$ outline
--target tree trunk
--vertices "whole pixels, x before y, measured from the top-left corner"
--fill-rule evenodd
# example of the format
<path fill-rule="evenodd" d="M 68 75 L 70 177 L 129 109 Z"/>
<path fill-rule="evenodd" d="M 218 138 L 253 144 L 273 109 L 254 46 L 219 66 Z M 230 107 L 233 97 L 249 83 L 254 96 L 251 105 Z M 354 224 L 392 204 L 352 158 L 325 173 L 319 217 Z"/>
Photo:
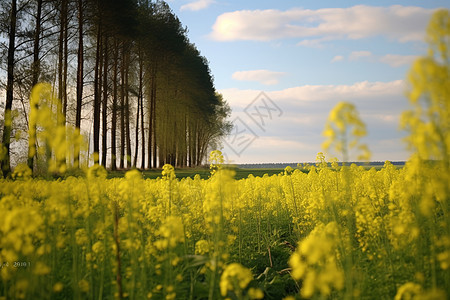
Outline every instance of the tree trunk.
<path fill-rule="evenodd" d="M 139 80 L 138 86 L 137 105 L 136 121 L 135 132 L 135 154 L 133 162 L 133 167 L 135 168 L 137 167 L 137 163 L 139 148 L 139 136 L 140 116 L 140 111 L 142 98 L 141 97 L 141 92 L 142 86 L 141 88 L 142 67 L 140 55 L 140 49 L 138 44 L 138 52 L 139 50 L 138 56 L 139 72 L 139 76 L 138 80 Z"/>
<path fill-rule="evenodd" d="M 151 108 L 152 126 L 150 133 L 153 134 L 153 167 L 156 168 L 157 166 L 157 146 L 156 125 L 156 78 L 157 66 L 155 62 L 154 76 L 154 80 L 152 82 L 152 94 L 151 92 L 152 98 L 153 98 L 151 102 L 152 106 Z"/>
<path fill-rule="evenodd" d="M 143 58 L 143 54 L 144 53 L 140 52 L 140 58 L 139 56 L 140 61 L 139 78 L 139 95 L 141 99 L 141 107 L 140 111 L 141 115 L 141 169 L 145 169 L 145 139 L 144 120 L 144 115 L 143 111 L 144 109 L 144 105 L 143 80 L 144 75 L 143 72 L 144 65 Z"/>
<path fill-rule="evenodd" d="M 81 112 L 82 108 L 83 88 L 84 83 L 83 79 L 84 71 L 84 60 L 83 31 L 83 0 L 78 0 L 78 42 L 77 65 L 77 79 L 76 102 L 76 110 L 75 127 L 80 130 L 81 126 Z M 76 153 L 73 154 L 75 159 L 74 163 L 75 167 L 79 167 L 80 153 L 80 149 L 77 149 Z"/>
<path fill-rule="evenodd" d="M 15 62 L 14 58 L 15 46 L 16 24 L 17 10 L 17 0 L 11 0 L 11 7 L 9 35 L 9 41 L 7 63 L 7 77 L 6 98 L 4 118 L 4 125 L 2 141 L 3 147 L 5 152 L 1 158 L 1 167 L 4 177 L 9 176 L 11 172 L 10 161 L 10 146 L 12 123 L 12 117 L 11 112 L 13 100 L 14 67 Z"/>
<path fill-rule="evenodd" d="M 122 50 L 121 73 L 121 100 L 120 104 L 121 120 L 121 134 L 120 155 L 120 167 L 122 170 L 125 166 L 124 162 L 125 152 L 125 46 L 123 41 L 122 44 Z"/>
<path fill-rule="evenodd" d="M 125 86 L 125 104 L 126 120 L 125 118 L 126 126 L 126 135 L 127 161 L 127 168 L 131 167 L 131 146 L 130 125 L 130 114 L 129 93 L 129 73 L 130 57 L 129 52 L 127 52 L 126 59 L 126 65 Z"/>
<path fill-rule="evenodd" d="M 102 111 L 102 150 L 101 165 L 106 167 L 107 151 L 107 111 L 108 89 L 108 84 L 107 80 L 108 76 L 108 36 L 105 32 L 104 37 L 104 42 L 103 51 L 104 55 L 103 76 L 103 88 Z"/>
<path fill-rule="evenodd" d="M 153 87 L 153 83 L 156 79 L 155 76 L 154 71 L 153 72 L 154 66 L 152 64 L 150 72 L 151 79 L 150 77 L 150 94 L 148 106 L 148 131 L 147 150 L 148 154 L 147 152 L 148 157 L 147 168 L 150 169 L 152 168 L 152 157 L 153 151 L 152 147 L 153 135 L 153 96 L 154 92 Z"/>
<path fill-rule="evenodd" d="M 42 8 L 42 4 L 43 0 L 37 0 L 37 4 L 36 21 L 34 36 L 33 54 L 32 75 L 32 87 L 34 87 L 38 82 L 39 77 L 40 73 L 40 61 L 39 54 L 40 46 L 41 20 Z"/>
<path fill-rule="evenodd" d="M 116 149 L 116 141 L 117 119 L 117 74 L 118 56 L 119 48 L 117 38 L 114 38 L 114 52 L 113 75 L 113 97 L 112 101 L 113 101 L 112 105 L 111 136 L 111 170 L 117 170 L 116 154 L 117 156 Z"/>
<path fill-rule="evenodd" d="M 189 121 L 188 134 L 188 166 L 191 167 L 192 167 L 193 154 L 192 147 L 192 131 L 190 122 Z"/>
<path fill-rule="evenodd" d="M 59 112 L 66 116 L 67 105 L 66 100 L 67 100 L 66 93 L 67 61 L 67 25 L 67 0 L 62 0 L 60 10 L 60 27 L 58 45 L 59 45 L 58 56 L 58 98 L 61 102 L 62 106 Z"/>
<path fill-rule="evenodd" d="M 100 83 L 102 63 L 101 52 L 102 43 L 101 24 L 99 24 L 97 35 L 97 43 L 96 56 L 94 82 L 94 110 L 93 115 L 94 113 L 93 120 L 93 140 L 94 164 L 99 164 L 99 149 L 100 127 L 100 113 L 101 91 L 101 85 Z"/>
<path fill-rule="evenodd" d="M 67 1 L 64 1 L 65 4 L 64 9 L 65 14 L 64 33 L 64 49 L 63 70 L 63 98 L 60 100 L 63 101 L 63 110 L 64 120 L 66 123 L 67 117 L 67 113 L 68 99 L 67 88 L 68 66 L 68 41 L 69 37 L 68 30 L 68 18 L 67 13 L 68 9 L 68 5 Z"/>
<path fill-rule="evenodd" d="M 139 147 L 139 131 L 140 113 L 140 104 L 141 100 L 140 99 L 140 95 L 138 91 L 137 104 L 136 125 L 135 128 L 135 155 L 133 161 L 133 167 L 136 168 L 137 164 L 138 153 Z"/>
<path fill-rule="evenodd" d="M 40 60 L 39 55 L 40 45 L 39 47 L 40 42 L 41 22 L 42 4 L 42 0 L 38 0 L 37 3 L 36 24 L 36 28 L 34 34 L 33 60 L 32 69 L 32 88 L 38 83 L 40 72 Z M 35 151 L 36 148 L 34 138 L 33 141 L 29 141 L 28 158 L 27 163 L 29 168 L 33 171 L 34 167 L 34 163 Z M 35 127 L 33 131 L 34 133 L 36 130 L 36 125 L 32 125 Z M 37 110 L 37 107 L 33 108 Z"/>
<path fill-rule="evenodd" d="M 192 136 L 191 135 L 192 143 L 192 166 L 197 166 L 197 144 L 198 126 L 198 121 L 194 121 L 193 128 L 191 132 Z"/>

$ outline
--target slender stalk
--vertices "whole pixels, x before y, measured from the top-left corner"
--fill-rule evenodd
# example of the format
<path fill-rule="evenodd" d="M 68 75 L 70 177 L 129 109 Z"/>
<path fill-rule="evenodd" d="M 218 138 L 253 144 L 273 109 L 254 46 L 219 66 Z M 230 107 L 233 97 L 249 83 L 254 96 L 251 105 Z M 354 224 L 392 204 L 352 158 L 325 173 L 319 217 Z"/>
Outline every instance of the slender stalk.
<path fill-rule="evenodd" d="M 117 202 L 115 202 L 114 205 L 114 240 L 116 248 L 116 262 L 117 266 L 116 273 L 116 282 L 118 289 L 118 295 L 119 299 L 123 299 L 123 289 L 122 285 L 121 266 L 120 248 L 119 231 L 119 206 Z"/>

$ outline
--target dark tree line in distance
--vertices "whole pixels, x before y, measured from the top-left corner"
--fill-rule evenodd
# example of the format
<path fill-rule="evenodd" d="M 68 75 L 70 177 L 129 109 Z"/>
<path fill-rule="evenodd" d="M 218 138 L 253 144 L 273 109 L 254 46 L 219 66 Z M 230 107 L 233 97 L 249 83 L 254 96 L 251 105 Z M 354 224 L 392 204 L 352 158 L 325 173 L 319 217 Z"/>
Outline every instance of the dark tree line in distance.
<path fill-rule="evenodd" d="M 89 147 L 87 153 L 75 152 L 69 164 L 78 167 L 83 157 L 90 157 L 93 161 L 111 169 L 138 167 L 143 169 L 159 167 L 166 163 L 181 167 L 202 165 L 209 149 L 217 146 L 221 138 L 229 132 L 231 126 L 227 119 L 231 111 L 225 100 L 216 92 L 208 62 L 188 39 L 187 31 L 165 1 L 133 0 L 7 0 L 0 3 L 0 46 L 1 60 L 0 87 L 5 96 L 1 109 L 3 116 L 0 126 L 2 139 L 1 156 L 1 168 L 4 176 L 11 174 L 11 166 L 24 159 L 32 170 L 39 169 L 42 154 L 27 155 L 28 139 L 27 133 L 30 108 L 29 98 L 31 89 L 39 82 L 49 82 L 53 87 L 53 93 L 61 102 L 55 109 L 62 117 L 60 122 L 73 125 L 87 136 Z"/>

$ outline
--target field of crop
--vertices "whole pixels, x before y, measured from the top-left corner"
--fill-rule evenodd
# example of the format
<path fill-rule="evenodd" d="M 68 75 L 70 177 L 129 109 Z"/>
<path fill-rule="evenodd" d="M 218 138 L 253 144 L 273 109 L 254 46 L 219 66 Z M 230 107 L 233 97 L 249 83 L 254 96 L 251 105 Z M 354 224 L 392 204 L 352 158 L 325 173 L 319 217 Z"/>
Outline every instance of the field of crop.
<path fill-rule="evenodd" d="M 138 171 L 130 171 L 122 178 L 106 179 L 107 173 L 101 166 L 89 168 L 86 178 L 69 178 L 57 181 L 32 180 L 25 174 L 17 174 L 17 181 L 1 181 L 0 222 L 1 268 L 0 294 L 5 299 L 113 299 L 219 299 L 226 296 L 231 299 L 332 298 L 410 299 L 407 295 L 430 299 L 445 299 L 450 286 L 450 265 L 449 172 L 440 165 L 413 159 L 401 170 L 387 162 L 381 170 L 352 166 L 329 168 L 322 159 L 306 173 L 288 167 L 283 174 L 234 180 L 232 171 L 213 164 L 210 179 L 192 178 L 177 179 L 172 166 L 165 165 L 161 178 L 144 180 Z"/>
<path fill-rule="evenodd" d="M 410 73 L 408 95 L 412 108 L 402 114 L 400 126 L 408 132 L 407 143 L 413 154 L 403 167 L 399 168 L 387 161 L 381 169 L 339 163 L 319 152 L 315 165 L 284 168 L 271 175 L 242 173 L 235 178 L 236 171 L 224 165 L 221 151 L 213 151 L 210 156 L 210 170 L 192 178 L 185 173 L 178 178 L 173 166 L 165 165 L 158 179 L 152 179 L 136 170 L 108 175 L 103 167 L 95 165 L 85 170 L 86 176 L 47 180 L 32 177 L 30 168 L 23 164 L 16 167 L 10 179 L 0 179 L 0 299 L 250 299 L 450 299 L 450 66 L 449 25 L 446 34 L 432 28 L 450 23 L 448 10 L 435 13 L 429 29 L 430 48 L 429 56 L 416 60 Z M 370 160 L 370 151 L 359 139 L 366 135 L 366 129 L 354 105 L 341 101 L 330 113 L 323 135 L 326 139 L 323 148 L 349 161 L 350 154 L 360 154 L 358 160 Z M 62 137 L 48 144 L 49 170 L 62 173 L 66 170 L 67 150 L 75 148 L 65 134 L 65 128 L 57 128 Z"/>

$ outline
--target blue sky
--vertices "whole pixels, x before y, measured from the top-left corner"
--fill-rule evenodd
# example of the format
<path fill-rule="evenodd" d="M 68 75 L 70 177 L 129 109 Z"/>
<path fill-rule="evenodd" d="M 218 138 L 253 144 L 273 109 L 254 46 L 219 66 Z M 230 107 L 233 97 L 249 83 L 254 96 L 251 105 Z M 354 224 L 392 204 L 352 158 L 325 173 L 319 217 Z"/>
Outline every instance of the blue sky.
<path fill-rule="evenodd" d="M 296 1 L 170 0 L 169 4 L 189 31 L 188 36 L 209 61 L 217 90 L 222 93 L 232 108 L 231 120 L 236 125 L 232 134 L 224 142 L 223 151 L 230 162 L 237 163 L 272 162 L 295 162 L 314 161 L 323 141 L 321 134 L 329 111 L 340 101 L 349 101 L 355 104 L 367 126 L 368 136 L 364 139 L 372 152 L 372 160 L 405 160 L 410 156 L 402 140 L 406 133 L 398 131 L 399 116 L 408 106 L 405 95 L 407 88 L 405 78 L 412 62 L 417 56 L 425 54 L 427 47 L 423 40 L 427 23 L 434 9 L 450 7 L 449 1 L 368 1 L 364 2 L 344 1 Z M 337 152 L 328 155 L 340 157 Z"/>

